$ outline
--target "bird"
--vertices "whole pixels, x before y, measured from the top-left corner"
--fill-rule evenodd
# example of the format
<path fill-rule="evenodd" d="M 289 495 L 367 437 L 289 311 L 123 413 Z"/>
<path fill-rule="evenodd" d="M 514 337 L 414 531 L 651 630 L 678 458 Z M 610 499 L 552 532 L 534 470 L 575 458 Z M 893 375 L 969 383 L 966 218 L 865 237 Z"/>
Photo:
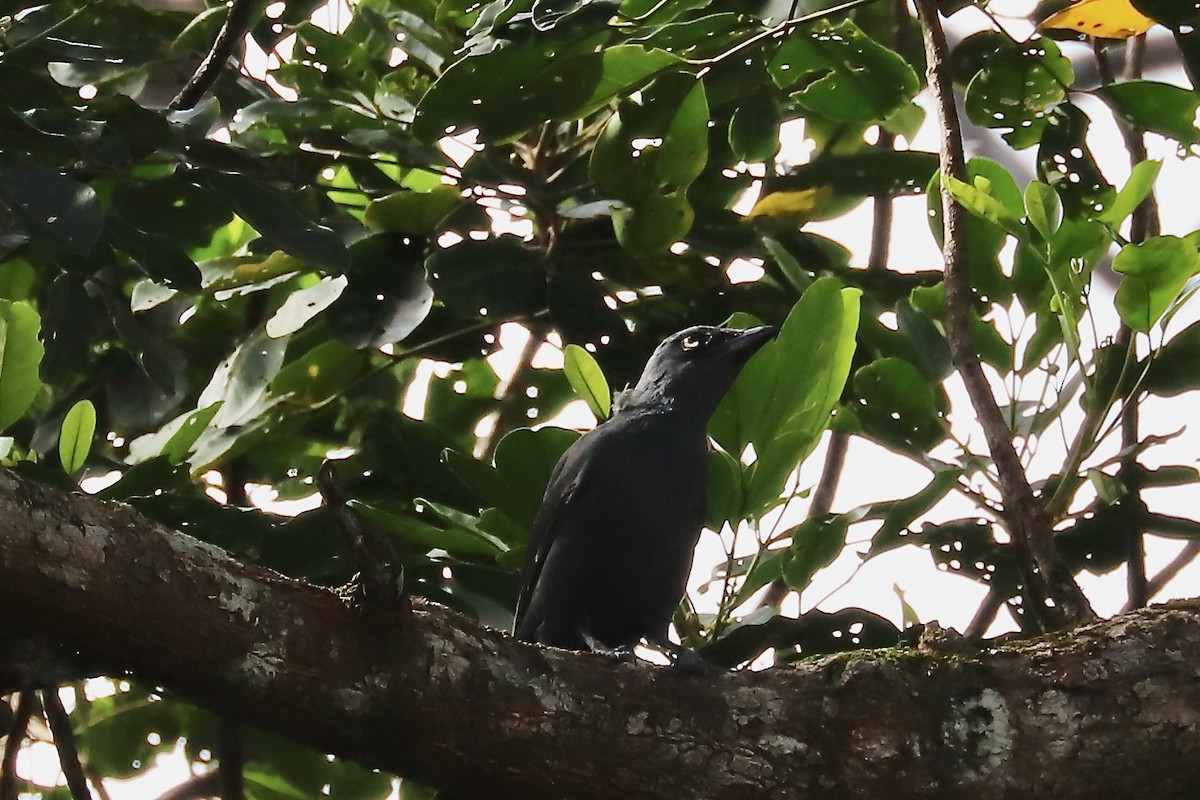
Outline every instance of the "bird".
<path fill-rule="evenodd" d="M 574 442 L 556 463 L 534 519 L 523 568 L 512 633 L 520 640 L 559 648 L 613 654 L 629 654 L 642 639 L 666 652 L 678 664 L 690 652 L 668 640 L 669 623 L 683 596 L 695 548 L 705 520 L 709 458 L 707 428 L 710 418 L 746 363 L 778 330 L 765 325 L 743 330 L 709 326 L 693 326 L 667 337 L 654 351 L 635 386 L 620 393 L 612 416 Z"/>

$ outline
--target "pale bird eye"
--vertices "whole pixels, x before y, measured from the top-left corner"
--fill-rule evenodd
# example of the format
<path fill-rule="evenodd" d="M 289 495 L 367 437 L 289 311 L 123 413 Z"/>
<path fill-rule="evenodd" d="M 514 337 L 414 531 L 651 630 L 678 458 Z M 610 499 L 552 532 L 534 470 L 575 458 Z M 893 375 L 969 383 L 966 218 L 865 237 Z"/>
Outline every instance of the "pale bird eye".
<path fill-rule="evenodd" d="M 690 335 L 681 340 L 681 347 L 685 350 L 692 350 L 701 346 L 705 341 L 699 336 Z"/>

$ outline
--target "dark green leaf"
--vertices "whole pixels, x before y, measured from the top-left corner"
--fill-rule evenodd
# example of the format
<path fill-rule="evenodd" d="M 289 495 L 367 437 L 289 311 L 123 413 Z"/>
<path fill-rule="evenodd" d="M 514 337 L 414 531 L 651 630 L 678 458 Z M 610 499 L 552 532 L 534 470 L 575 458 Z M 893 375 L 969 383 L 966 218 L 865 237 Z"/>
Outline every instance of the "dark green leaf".
<path fill-rule="evenodd" d="M 1195 124 L 1196 111 L 1200 106 L 1200 94 L 1169 84 L 1152 81 L 1129 81 L 1107 85 L 1094 91 L 1105 100 L 1117 115 L 1136 128 L 1152 131 L 1176 140 L 1185 147 L 1200 143 L 1200 133 Z"/>
<path fill-rule="evenodd" d="M 93 189 L 56 172 L 0 154 L 0 196 L 22 210 L 35 225 L 42 229 L 68 250 L 81 254 L 88 254 L 97 242 L 104 226 L 104 212 Z"/>
<path fill-rule="evenodd" d="M 874 41 L 848 19 L 836 25 L 824 24 L 795 30 L 779 47 L 768 62 L 769 72 L 776 85 L 784 89 L 801 86 L 792 96 L 804 107 L 833 120 L 845 122 L 875 122 L 884 120 L 914 97 L 919 89 L 919 82 L 913 69 L 901 56 Z"/>
<path fill-rule="evenodd" d="M 1070 61 L 1061 54 L 1057 46 L 1049 39 L 1039 38 L 1023 43 L 1011 42 L 992 53 L 967 87 L 965 105 L 969 119 L 975 124 L 1000 130 L 1014 148 L 1021 149 L 1037 143 L 1046 125 L 1047 114 L 1066 98 L 1067 88 L 1074 82 L 1074 73 Z"/>

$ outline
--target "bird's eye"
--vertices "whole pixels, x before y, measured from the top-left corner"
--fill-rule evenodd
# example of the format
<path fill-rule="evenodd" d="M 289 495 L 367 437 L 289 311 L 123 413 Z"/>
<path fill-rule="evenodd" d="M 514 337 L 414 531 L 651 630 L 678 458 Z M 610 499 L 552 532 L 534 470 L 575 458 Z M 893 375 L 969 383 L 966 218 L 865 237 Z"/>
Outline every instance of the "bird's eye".
<path fill-rule="evenodd" d="M 680 343 L 681 348 L 686 351 L 691 351 L 702 347 L 708 344 L 710 337 L 704 334 L 690 334 L 682 339 Z"/>

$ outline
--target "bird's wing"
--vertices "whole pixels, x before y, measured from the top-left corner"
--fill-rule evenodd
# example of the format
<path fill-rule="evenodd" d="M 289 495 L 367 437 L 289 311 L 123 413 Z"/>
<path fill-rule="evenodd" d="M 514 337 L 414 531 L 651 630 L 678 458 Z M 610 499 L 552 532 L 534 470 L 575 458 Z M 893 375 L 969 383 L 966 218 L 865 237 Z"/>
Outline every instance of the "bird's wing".
<path fill-rule="evenodd" d="M 531 599 L 542 569 L 553 543 L 558 526 L 557 521 L 574 498 L 580 484 L 583 470 L 580 460 L 568 453 L 558 462 L 548 482 L 543 501 L 534 518 L 521 576 L 521 587 L 514 616 L 513 631 L 518 630 Z"/>

